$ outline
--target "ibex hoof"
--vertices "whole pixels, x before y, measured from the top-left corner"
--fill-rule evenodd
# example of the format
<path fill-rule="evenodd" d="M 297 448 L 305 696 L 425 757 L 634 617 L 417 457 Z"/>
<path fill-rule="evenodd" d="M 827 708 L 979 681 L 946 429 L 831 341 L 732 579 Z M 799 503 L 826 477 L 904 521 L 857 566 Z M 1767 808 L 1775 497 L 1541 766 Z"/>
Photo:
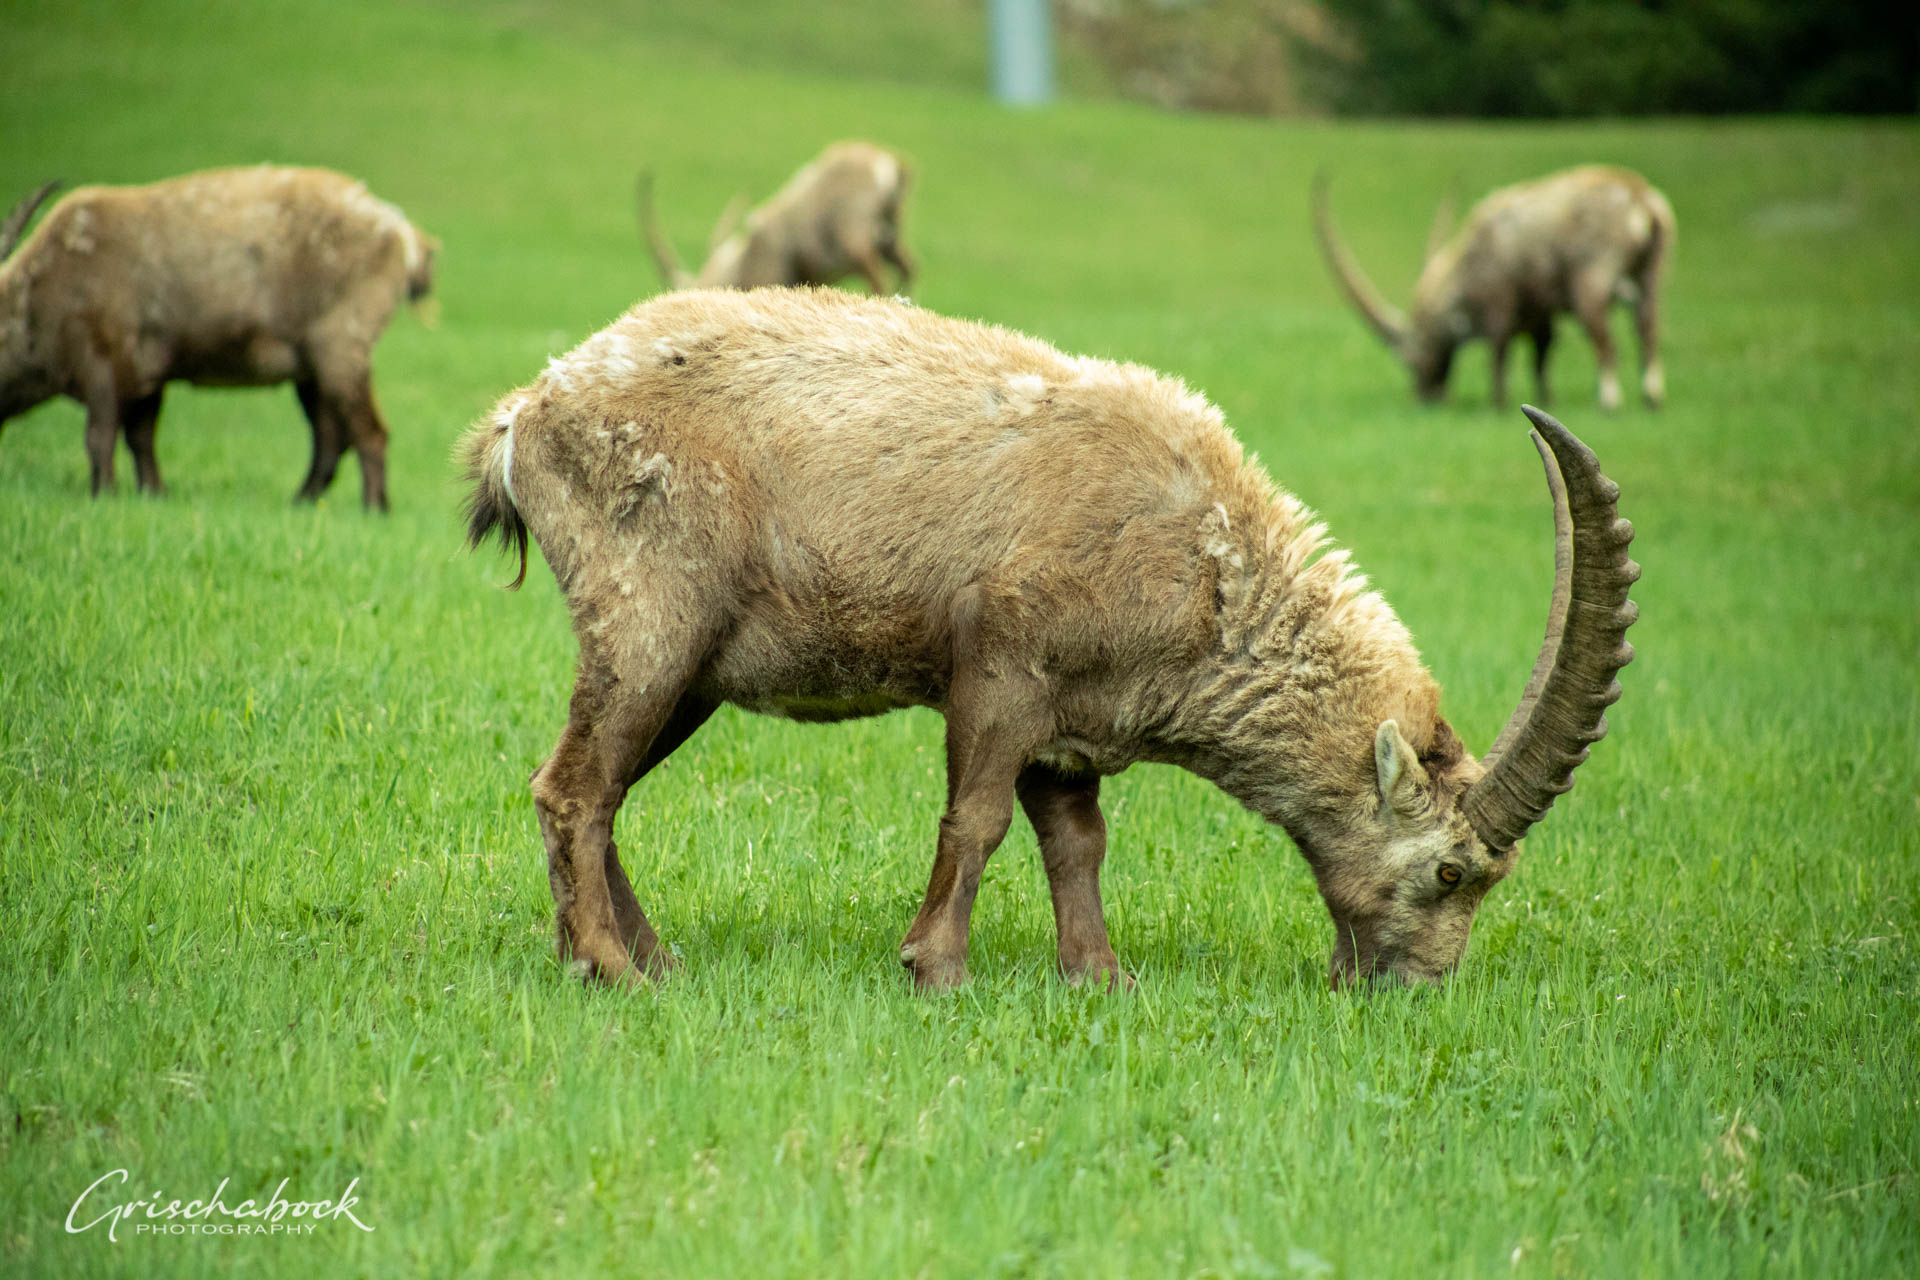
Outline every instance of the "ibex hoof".
<path fill-rule="evenodd" d="M 968 976 L 964 959 L 937 955 L 923 943 L 909 942 L 903 945 L 900 952 L 901 962 L 912 975 L 916 990 L 922 993 L 931 993 L 953 989 L 968 982 Z"/>
<path fill-rule="evenodd" d="M 634 963 L 647 978 L 655 980 L 664 980 L 680 970 L 683 966 L 682 961 L 665 944 L 656 944 L 652 950 L 644 955 L 634 956 Z"/>
<path fill-rule="evenodd" d="M 1070 966 L 1062 962 L 1061 973 L 1069 985 L 1109 991 L 1131 991 L 1135 986 L 1135 979 L 1118 965 L 1117 958 L 1110 954 L 1104 958 Z"/>
<path fill-rule="evenodd" d="M 647 955 L 630 957 L 625 953 L 598 961 L 576 955 L 566 961 L 565 966 L 569 976 L 588 985 L 600 984 L 612 987 L 633 989 L 646 988 L 666 979 L 680 967 L 680 962 L 665 946 L 658 946 Z"/>

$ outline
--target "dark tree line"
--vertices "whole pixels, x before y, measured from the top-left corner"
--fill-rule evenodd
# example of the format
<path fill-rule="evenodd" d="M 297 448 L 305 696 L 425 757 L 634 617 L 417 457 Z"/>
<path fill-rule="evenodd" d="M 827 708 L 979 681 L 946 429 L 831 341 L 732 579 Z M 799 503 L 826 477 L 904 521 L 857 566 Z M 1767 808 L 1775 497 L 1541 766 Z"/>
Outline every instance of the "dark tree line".
<path fill-rule="evenodd" d="M 1332 30 L 1301 45 L 1302 66 L 1336 110 L 1366 114 L 1426 114 L 1472 116 L 1548 116 L 1755 112 L 1913 113 L 1920 105 L 1920 7 L 1911 0 L 1320 0 Z"/>

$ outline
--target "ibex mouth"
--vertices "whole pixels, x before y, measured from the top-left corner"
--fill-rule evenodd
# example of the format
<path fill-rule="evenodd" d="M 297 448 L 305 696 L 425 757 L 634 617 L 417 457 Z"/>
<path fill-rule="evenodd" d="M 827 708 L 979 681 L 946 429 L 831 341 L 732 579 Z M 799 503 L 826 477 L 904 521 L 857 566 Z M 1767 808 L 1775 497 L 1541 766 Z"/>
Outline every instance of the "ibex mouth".
<path fill-rule="evenodd" d="M 1375 989 L 1438 985 L 1443 982 L 1457 966 L 1449 965 L 1436 969 L 1419 963 L 1403 952 L 1391 949 L 1378 949 L 1363 955 L 1356 954 L 1351 938 L 1344 930 L 1330 958 L 1329 969 L 1330 986 L 1333 990 L 1366 992 Z"/>
<path fill-rule="evenodd" d="M 1443 983 L 1451 971 L 1431 972 L 1408 965 L 1376 962 L 1364 970 L 1354 965 L 1342 965 L 1337 961 L 1331 966 L 1330 985 L 1334 991 L 1353 991 L 1364 993 L 1377 989 L 1434 986 Z"/>

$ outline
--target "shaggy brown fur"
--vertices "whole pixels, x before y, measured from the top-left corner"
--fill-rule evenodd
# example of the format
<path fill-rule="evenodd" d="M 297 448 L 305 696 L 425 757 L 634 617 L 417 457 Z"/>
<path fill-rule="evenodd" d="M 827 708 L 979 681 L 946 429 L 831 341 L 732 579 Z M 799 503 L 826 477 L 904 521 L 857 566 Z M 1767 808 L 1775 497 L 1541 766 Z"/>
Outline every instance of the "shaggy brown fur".
<path fill-rule="evenodd" d="M 294 383 L 313 435 L 313 462 L 297 496 L 310 501 L 328 488 L 345 447 L 360 455 L 365 505 L 386 510 L 385 457 L 387 430 L 371 391 L 371 350 L 401 297 L 418 299 L 429 290 L 437 241 L 415 229 L 398 209 L 372 196 L 360 182 L 323 170 L 262 166 L 210 171 L 144 186 L 83 188 L 62 199 L 0 270 L 0 421 L 64 393 L 87 409 L 86 443 L 94 493 L 114 490 L 114 439 L 124 429 L 143 490 L 162 488 L 153 442 L 164 385 L 176 379 L 211 385 Z"/>
<path fill-rule="evenodd" d="M 650 175 L 642 175 L 638 196 L 642 226 L 663 282 L 673 289 L 722 287 L 747 288 L 769 285 L 831 284 L 858 273 L 875 295 L 888 294 L 883 267 L 889 264 L 898 272 L 897 292 L 906 292 L 915 264 L 900 241 L 899 217 L 911 174 L 903 157 L 871 143 L 848 141 L 833 144 L 795 174 L 773 198 L 747 214 L 743 230 L 732 231 L 733 208 L 724 213 L 711 238 L 711 253 L 697 276 L 685 270 L 656 222 L 652 204 Z"/>
<path fill-rule="evenodd" d="M 1071 977 L 1118 975 L 1097 885 L 1105 844 L 1098 780 L 1140 760 L 1177 763 L 1288 830 L 1312 866 L 1337 928 L 1335 980 L 1376 972 L 1431 980 L 1458 962 L 1477 903 L 1514 860 L 1476 837 L 1458 803 L 1482 773 L 1439 712 L 1440 695 L 1401 624 L 1295 498 L 1275 488 L 1202 397 L 1143 368 L 1071 356 L 1017 333 L 824 290 L 671 294 L 640 305 L 503 400 L 462 442 L 476 542 L 493 532 L 537 541 L 568 601 L 581 653 L 567 728 L 531 783 L 549 858 L 562 957 L 611 982 L 672 966 L 632 893 L 610 837 L 624 795 L 723 703 L 804 720 L 842 719 L 918 704 L 947 717 L 948 802 L 926 899 L 900 953 L 923 988 L 964 981 L 969 915 L 982 870 L 1020 803 L 1039 834 L 1057 918 L 1060 967 Z"/>
<path fill-rule="evenodd" d="M 1326 208 L 1324 174 L 1315 180 L 1315 221 L 1331 270 L 1369 324 L 1399 354 L 1414 376 L 1416 393 L 1429 401 L 1443 395 L 1455 350 L 1466 341 L 1484 337 L 1492 346 L 1493 401 L 1506 403 L 1505 358 L 1510 340 L 1523 333 L 1532 340 L 1538 397 L 1547 403 L 1547 363 L 1557 314 L 1573 312 L 1594 345 L 1600 366 L 1599 399 L 1603 408 L 1618 408 L 1621 397 L 1608 313 L 1615 302 L 1632 305 L 1640 345 L 1643 395 L 1656 408 L 1665 398 L 1664 376 L 1658 354 L 1659 292 L 1663 267 L 1678 230 L 1667 199 L 1638 174 L 1621 167 L 1585 166 L 1492 192 L 1476 205 L 1451 240 L 1445 235 L 1446 209 L 1438 213 L 1409 316 L 1386 304 L 1341 246 Z"/>

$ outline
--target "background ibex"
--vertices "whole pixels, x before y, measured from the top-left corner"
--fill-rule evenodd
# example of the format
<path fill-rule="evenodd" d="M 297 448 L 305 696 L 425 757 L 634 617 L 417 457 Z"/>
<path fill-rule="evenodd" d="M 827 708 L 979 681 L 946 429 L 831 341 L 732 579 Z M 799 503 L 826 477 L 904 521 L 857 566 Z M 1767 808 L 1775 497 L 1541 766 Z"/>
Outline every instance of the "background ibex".
<path fill-rule="evenodd" d="M 640 305 L 503 400 L 461 445 L 472 488 L 470 541 L 497 533 L 525 559 L 528 536 L 538 542 L 569 604 L 581 652 L 567 726 L 531 784 L 548 855 L 562 958 L 607 982 L 631 982 L 673 966 L 637 902 L 610 835 L 624 795 L 724 703 L 805 720 L 833 720 L 924 704 L 946 716 L 948 799 L 928 891 L 900 953 L 922 988 L 963 982 L 974 892 L 1018 800 L 1037 831 L 1056 913 L 1059 967 L 1072 978 L 1118 975 L 1097 884 L 1106 844 L 1099 780 L 1140 760 L 1182 764 L 1286 829 L 1311 865 L 1336 927 L 1331 976 L 1436 980 L 1459 961 L 1477 905 L 1603 731 L 1634 612 L 1628 526 L 1592 454 L 1550 417 L 1530 409 L 1555 508 L 1558 566 L 1547 637 L 1522 701 L 1482 764 L 1468 754 L 1439 710 L 1439 692 L 1400 622 L 1299 502 L 1273 486 L 1202 397 L 1145 369 L 1066 355 L 1020 334 L 827 290 L 672 294 Z"/>
<path fill-rule="evenodd" d="M 12 246 L 52 183 L 16 208 L 0 233 L 0 423 L 60 393 L 73 397 L 87 410 L 86 442 L 93 493 L 114 489 L 115 436 L 124 429 L 142 490 L 161 490 L 153 442 L 165 383 L 176 378 L 209 385 L 263 385 L 292 380 L 313 432 L 313 460 L 297 498 L 314 499 L 328 487 L 346 446 L 360 455 L 365 506 L 386 510 L 386 430 L 371 388 L 371 351 L 401 297 L 419 299 L 429 290 L 437 240 L 418 231 L 397 208 L 372 196 L 361 182 L 325 170 L 259 166 L 208 171 L 143 186 L 81 188 L 59 201 L 15 254 Z"/>
<path fill-rule="evenodd" d="M 720 287 L 749 288 L 767 285 L 831 284 L 858 273 L 875 295 L 907 291 L 915 268 L 900 239 L 899 217 L 911 174 L 905 161 L 893 152 L 866 142 L 846 141 L 829 145 L 818 157 L 801 168 L 773 198 L 747 214 L 742 229 L 734 230 L 736 209 L 730 205 L 711 234 L 709 256 L 697 275 L 687 271 L 658 225 L 653 206 L 651 174 L 643 173 L 638 182 L 638 203 L 643 230 L 664 284 L 673 289 Z M 898 285 L 890 291 L 885 281 L 884 264 L 898 271 Z"/>
<path fill-rule="evenodd" d="M 1632 304 L 1639 339 L 1644 397 L 1655 408 L 1665 399 L 1664 377 L 1658 353 L 1659 291 L 1664 260 L 1677 238 L 1674 214 L 1666 198 L 1637 173 L 1618 167 L 1584 166 L 1492 192 L 1473 207 L 1456 235 L 1447 236 L 1448 201 L 1437 212 L 1409 314 L 1385 302 L 1337 237 L 1327 205 L 1325 173 L 1315 178 L 1312 198 L 1317 233 L 1331 271 L 1364 319 L 1412 370 L 1417 394 L 1427 401 L 1443 395 L 1456 348 L 1470 340 L 1483 337 L 1491 344 L 1493 403 L 1506 403 L 1505 362 L 1509 342 L 1520 333 L 1532 339 L 1538 396 L 1547 401 L 1547 365 L 1556 314 L 1571 311 L 1595 346 L 1599 367 L 1598 402 L 1609 410 L 1621 405 L 1615 346 L 1607 323 L 1614 303 Z"/>

